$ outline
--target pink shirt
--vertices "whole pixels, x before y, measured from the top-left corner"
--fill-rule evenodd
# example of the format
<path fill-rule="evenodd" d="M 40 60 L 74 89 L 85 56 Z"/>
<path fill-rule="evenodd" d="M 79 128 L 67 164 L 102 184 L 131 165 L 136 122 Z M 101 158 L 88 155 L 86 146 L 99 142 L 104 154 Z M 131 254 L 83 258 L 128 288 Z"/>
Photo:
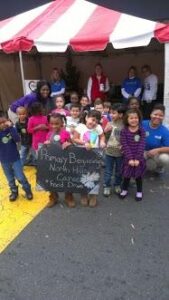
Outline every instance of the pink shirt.
<path fill-rule="evenodd" d="M 46 135 L 46 140 L 49 140 L 51 142 L 60 142 L 62 145 L 65 141 L 66 142 L 70 140 L 70 133 L 64 129 L 61 129 L 59 133 L 56 133 L 53 131 L 52 130 L 48 132 L 47 137 Z"/>
<path fill-rule="evenodd" d="M 35 127 L 39 125 L 48 125 L 47 117 L 45 116 L 40 115 L 38 116 L 31 116 L 28 121 L 28 133 L 32 134 L 32 147 L 34 150 L 38 150 L 38 146 L 39 144 L 43 144 L 46 139 L 46 137 L 48 130 L 34 130 Z"/>

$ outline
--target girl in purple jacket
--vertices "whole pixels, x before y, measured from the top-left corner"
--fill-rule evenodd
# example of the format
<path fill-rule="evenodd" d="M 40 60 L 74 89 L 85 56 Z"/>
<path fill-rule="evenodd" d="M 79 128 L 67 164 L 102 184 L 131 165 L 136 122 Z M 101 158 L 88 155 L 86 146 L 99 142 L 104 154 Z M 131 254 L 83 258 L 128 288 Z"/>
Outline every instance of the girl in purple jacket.
<path fill-rule="evenodd" d="M 122 176 L 123 176 L 122 190 L 120 194 L 120 198 L 123 199 L 127 196 L 129 183 L 131 178 L 135 178 L 136 182 L 137 189 L 136 198 L 135 196 L 136 201 L 142 201 L 142 178 L 144 174 L 145 170 L 145 161 L 144 157 L 145 141 L 145 131 L 140 126 L 141 118 L 141 114 L 139 110 L 129 109 L 126 113 L 124 118 L 124 122 L 125 128 L 121 132 L 121 144 L 123 156 Z"/>

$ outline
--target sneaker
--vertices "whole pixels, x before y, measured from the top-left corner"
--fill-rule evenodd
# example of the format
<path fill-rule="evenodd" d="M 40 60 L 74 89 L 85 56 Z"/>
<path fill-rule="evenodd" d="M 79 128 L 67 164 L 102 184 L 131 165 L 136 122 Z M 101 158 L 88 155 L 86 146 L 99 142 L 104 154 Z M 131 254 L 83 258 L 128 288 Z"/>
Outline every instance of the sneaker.
<path fill-rule="evenodd" d="M 27 200 L 32 200 L 33 198 L 33 196 L 32 191 L 28 191 L 30 192 L 26 192 L 25 196 Z"/>
<path fill-rule="evenodd" d="M 142 193 L 141 192 L 137 192 L 135 198 L 136 201 L 139 202 L 137 201 L 142 201 Z"/>
<path fill-rule="evenodd" d="M 127 194 L 128 196 L 128 191 L 124 190 L 123 189 L 119 195 L 120 199 L 122 199 L 126 198 Z"/>
<path fill-rule="evenodd" d="M 18 189 L 16 190 L 12 190 L 10 195 L 9 196 L 9 201 L 12 202 L 16 201 L 16 200 L 18 197 Z"/>
<path fill-rule="evenodd" d="M 114 189 L 115 194 L 119 195 L 121 192 L 121 187 L 119 186 L 115 186 Z"/>
<path fill-rule="evenodd" d="M 106 198 L 107 197 L 110 196 L 111 192 L 111 188 L 109 187 L 104 187 L 103 194 Z"/>
<path fill-rule="evenodd" d="M 89 207 L 93 207 L 92 208 L 96 207 L 97 203 L 97 196 L 95 195 L 91 195 L 89 199 Z"/>

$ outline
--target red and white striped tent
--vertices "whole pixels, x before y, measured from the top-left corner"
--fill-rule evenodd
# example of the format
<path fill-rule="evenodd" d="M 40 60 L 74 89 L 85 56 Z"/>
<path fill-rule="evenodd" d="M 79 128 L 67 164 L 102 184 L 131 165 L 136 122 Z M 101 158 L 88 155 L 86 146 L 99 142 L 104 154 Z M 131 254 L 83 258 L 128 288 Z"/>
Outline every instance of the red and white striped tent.
<path fill-rule="evenodd" d="M 94 4 L 84 0 L 58 0 L 54 1 L 8 19 L 0 22 L 0 48 L 7 53 L 19 51 L 30 51 L 34 45 L 39 52 L 62 52 L 66 51 L 67 47 L 71 46 L 74 51 L 89 51 L 104 50 L 108 43 L 112 43 L 113 47 L 117 49 L 132 47 L 145 46 L 149 44 L 152 38 L 156 38 L 161 42 L 169 42 L 169 25 L 154 22 L 114 11 Z"/>

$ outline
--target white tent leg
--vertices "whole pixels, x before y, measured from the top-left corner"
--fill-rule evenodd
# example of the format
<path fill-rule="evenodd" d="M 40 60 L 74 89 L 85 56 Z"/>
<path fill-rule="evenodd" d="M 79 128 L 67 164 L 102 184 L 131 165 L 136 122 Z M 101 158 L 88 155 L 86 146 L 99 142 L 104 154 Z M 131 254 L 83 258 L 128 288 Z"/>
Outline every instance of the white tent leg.
<path fill-rule="evenodd" d="M 168 128 L 169 126 L 169 43 L 165 43 L 164 48 L 165 46 L 165 51 L 164 68 L 165 68 L 164 73 L 164 104 L 166 109 L 165 118 L 165 124 L 166 124 Z"/>
<path fill-rule="evenodd" d="M 20 67 L 21 77 L 23 90 L 23 94 L 26 95 L 25 82 L 24 72 L 23 63 L 22 51 L 19 51 L 19 55 Z"/>

